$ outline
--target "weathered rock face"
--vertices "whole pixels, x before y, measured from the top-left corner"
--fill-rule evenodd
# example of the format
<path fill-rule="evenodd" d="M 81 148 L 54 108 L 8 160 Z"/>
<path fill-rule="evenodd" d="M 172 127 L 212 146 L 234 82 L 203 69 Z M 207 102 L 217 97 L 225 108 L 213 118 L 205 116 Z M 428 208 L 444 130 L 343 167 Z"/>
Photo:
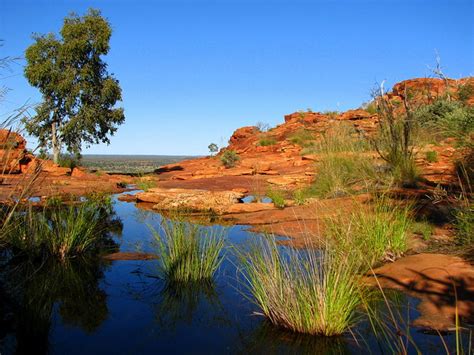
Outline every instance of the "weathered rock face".
<path fill-rule="evenodd" d="M 239 203 L 244 196 L 244 193 L 233 191 L 213 191 L 193 189 L 173 189 L 153 188 L 145 192 L 136 194 L 136 198 L 140 202 L 154 203 L 153 208 L 157 210 L 183 210 L 193 212 L 213 212 L 218 214 L 222 214 L 231 206 Z"/>
<path fill-rule="evenodd" d="M 23 172 L 34 158 L 35 157 L 26 151 L 26 140 L 22 136 L 15 132 L 11 132 L 10 130 L 0 129 L 0 172 L 5 173 L 12 173 L 14 174 Z"/>
<path fill-rule="evenodd" d="M 403 81 L 394 85 L 392 92 L 388 93 L 388 96 L 393 99 L 399 98 L 400 102 L 404 98 L 409 95 L 412 102 L 419 103 L 428 103 L 441 96 L 447 94 L 456 99 L 465 99 L 467 103 L 474 104 L 474 77 L 468 77 L 459 80 L 449 79 L 444 80 L 437 78 L 416 78 Z M 465 97 L 459 97 L 460 93 L 462 93 Z M 469 86 L 473 89 L 465 90 Z"/>

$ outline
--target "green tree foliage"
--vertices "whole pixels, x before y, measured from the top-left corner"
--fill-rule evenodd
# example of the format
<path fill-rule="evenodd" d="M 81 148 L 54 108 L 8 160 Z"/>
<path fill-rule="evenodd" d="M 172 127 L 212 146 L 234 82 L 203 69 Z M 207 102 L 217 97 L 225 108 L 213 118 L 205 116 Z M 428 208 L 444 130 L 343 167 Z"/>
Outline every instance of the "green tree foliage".
<path fill-rule="evenodd" d="M 66 17 L 59 38 L 54 34 L 34 35 L 34 42 L 26 51 L 26 60 L 25 75 L 30 84 L 40 90 L 43 100 L 36 108 L 36 115 L 30 119 L 25 119 L 25 126 L 29 134 L 38 137 L 41 146 L 52 148 L 55 162 L 58 162 L 61 149 L 63 144 L 70 153 L 80 153 L 82 144 L 109 143 L 109 138 L 125 120 L 123 108 L 116 108 L 116 103 L 121 100 L 121 90 L 118 80 L 107 72 L 107 64 L 102 60 L 102 56 L 107 54 L 110 48 L 109 43 L 112 31 L 109 22 L 102 17 L 98 10 L 90 9 L 82 18 L 75 14 Z"/>
<path fill-rule="evenodd" d="M 210 143 L 212 144 L 209 144 L 208 148 L 211 154 L 211 156 L 218 152 L 218 146 L 214 143 Z"/>

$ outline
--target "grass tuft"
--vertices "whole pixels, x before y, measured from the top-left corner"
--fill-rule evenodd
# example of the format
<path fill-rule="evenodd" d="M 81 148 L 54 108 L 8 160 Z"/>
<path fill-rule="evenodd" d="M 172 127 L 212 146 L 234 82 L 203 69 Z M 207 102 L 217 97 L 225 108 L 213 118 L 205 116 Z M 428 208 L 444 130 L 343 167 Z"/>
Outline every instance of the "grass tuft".
<path fill-rule="evenodd" d="M 386 260 L 392 261 L 401 256 L 407 249 L 408 237 L 412 222 L 411 217 L 411 205 L 403 206 L 390 201 L 386 196 L 376 197 L 371 206 L 360 205 L 353 213 L 348 216 L 344 215 L 328 220 L 327 227 L 327 232 L 328 236 L 335 244 L 335 248 L 342 251 L 345 250 L 349 251 L 354 259 L 360 263 L 360 268 L 364 272 L 377 263 Z"/>
<path fill-rule="evenodd" d="M 159 276 L 171 283 L 189 283 L 201 281 L 211 281 L 214 275 L 223 259 L 224 237 L 224 229 L 205 229 L 197 225 L 188 222 L 168 220 L 161 223 L 161 230 L 160 232 L 151 227 L 159 257 Z"/>
<path fill-rule="evenodd" d="M 356 310 L 360 303 L 364 291 L 361 287 L 350 257 L 341 258 L 332 250 L 319 251 L 314 249 L 301 250 L 278 247 L 274 239 L 263 238 L 254 244 L 250 251 L 240 253 L 240 258 L 243 265 L 243 274 L 248 288 L 257 306 L 273 325 L 296 332 L 314 335 L 333 336 L 342 334 L 357 322 Z"/>

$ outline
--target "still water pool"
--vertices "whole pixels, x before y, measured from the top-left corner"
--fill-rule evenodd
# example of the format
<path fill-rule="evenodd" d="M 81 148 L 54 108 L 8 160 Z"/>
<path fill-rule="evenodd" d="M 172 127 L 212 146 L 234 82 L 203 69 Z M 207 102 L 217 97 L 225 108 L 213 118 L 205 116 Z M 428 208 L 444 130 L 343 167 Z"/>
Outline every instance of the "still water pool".
<path fill-rule="evenodd" d="M 91 262 L 72 260 L 65 265 L 46 263 L 39 268 L 19 267 L 0 274 L 0 354 L 24 353 L 33 354 L 144 354 L 169 353 L 264 353 L 353 354 L 390 352 L 386 343 L 375 338 L 367 321 L 362 318 L 358 326 L 345 336 L 334 338 L 322 338 L 297 335 L 275 328 L 258 315 L 258 309 L 248 298 L 241 284 L 237 260 L 227 251 L 227 257 L 219 269 L 213 285 L 196 285 L 190 288 L 168 288 L 156 275 L 156 261 L 135 261 Z M 136 251 L 153 252 L 151 235 L 148 225 L 158 226 L 162 217 L 157 213 L 137 209 L 133 203 L 120 202 L 114 196 L 114 208 L 117 219 L 121 221 L 120 228 L 114 229 L 113 238 L 121 251 Z M 428 334 L 412 326 L 411 333 L 421 353 L 446 353 L 439 335 Z M 388 292 L 393 306 L 408 322 L 419 316 L 416 310 L 417 300 L 396 292 Z M 250 238 L 257 238 L 244 226 L 233 226 L 228 229 L 227 244 L 243 249 Z M 454 335 L 448 334 L 443 338 L 452 350 L 454 342 Z M 380 302 L 381 312 L 385 305 Z M 18 290 L 11 293 L 11 287 Z"/>

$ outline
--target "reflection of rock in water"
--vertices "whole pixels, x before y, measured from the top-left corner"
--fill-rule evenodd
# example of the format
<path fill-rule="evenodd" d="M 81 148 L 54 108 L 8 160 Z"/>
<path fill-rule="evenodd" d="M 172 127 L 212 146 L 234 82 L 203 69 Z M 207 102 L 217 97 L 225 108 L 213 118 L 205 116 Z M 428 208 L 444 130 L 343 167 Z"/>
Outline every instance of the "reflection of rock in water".
<path fill-rule="evenodd" d="M 17 264 L 10 263 L 1 276 L 1 283 L 2 291 L 11 303 L 10 309 L 13 319 L 12 327 L 7 331 L 15 338 L 16 348 L 15 353 L 31 353 L 38 354 L 47 353 L 49 348 L 49 334 L 53 312 L 56 307 L 64 323 L 69 325 L 78 327 L 87 332 L 94 332 L 107 317 L 108 313 L 105 292 L 99 288 L 99 281 L 103 276 L 103 267 L 95 261 L 82 259 L 75 259 L 63 264 L 53 260 L 40 264 L 28 262 Z M 0 343 L 0 354 L 7 350 L 2 348 L 4 344 Z"/>
<path fill-rule="evenodd" d="M 225 315 L 216 290 L 215 285 L 211 282 L 195 282 L 197 283 L 177 284 L 173 284 L 165 283 L 160 292 L 158 302 L 156 306 L 156 316 L 160 327 L 171 331 L 181 324 L 189 324 L 194 323 L 197 319 L 207 326 L 212 324 L 220 326 L 229 326 L 230 322 Z"/>

